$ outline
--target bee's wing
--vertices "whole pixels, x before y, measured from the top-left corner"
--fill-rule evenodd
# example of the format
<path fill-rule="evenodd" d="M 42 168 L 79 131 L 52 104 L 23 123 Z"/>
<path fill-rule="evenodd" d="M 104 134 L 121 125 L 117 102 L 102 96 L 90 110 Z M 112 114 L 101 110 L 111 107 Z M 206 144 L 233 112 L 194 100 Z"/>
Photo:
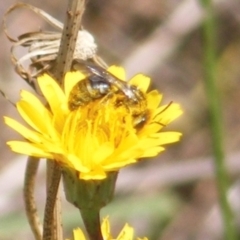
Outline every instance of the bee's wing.
<path fill-rule="evenodd" d="M 109 78 L 110 76 L 108 72 L 103 68 L 93 63 L 88 61 L 84 61 L 79 59 L 75 59 L 73 62 L 72 67 L 74 70 L 78 70 L 85 74 L 88 78 L 89 81 L 92 86 L 92 87 L 97 86 L 99 87 L 100 85 L 105 87 L 109 89 L 110 85 L 114 86 L 112 79 Z"/>
<path fill-rule="evenodd" d="M 135 95 L 131 88 L 131 86 L 127 84 L 128 83 L 121 80 L 107 71 L 107 70 L 91 62 L 84 61 L 79 59 L 75 59 L 73 63 L 73 69 L 75 70 L 79 70 L 89 76 L 89 79 L 93 84 L 99 82 L 104 82 L 113 86 L 124 93 L 127 97 L 131 98 L 135 98 Z"/>
<path fill-rule="evenodd" d="M 75 59 L 73 60 L 72 69 L 74 70 L 78 70 L 82 72 L 83 73 L 88 76 L 91 75 L 96 75 L 100 77 L 104 77 L 103 75 L 104 69 L 91 62 L 87 61 L 84 61 L 80 59 Z"/>

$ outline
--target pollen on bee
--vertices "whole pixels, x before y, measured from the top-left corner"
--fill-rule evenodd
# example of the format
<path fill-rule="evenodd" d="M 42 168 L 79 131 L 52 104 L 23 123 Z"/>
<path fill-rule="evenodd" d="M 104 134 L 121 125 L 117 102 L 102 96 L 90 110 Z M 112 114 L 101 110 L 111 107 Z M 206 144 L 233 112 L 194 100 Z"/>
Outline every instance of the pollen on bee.
<path fill-rule="evenodd" d="M 70 92 L 68 104 L 70 110 L 72 111 L 86 106 L 90 103 L 96 101 L 97 104 L 102 104 L 104 108 L 109 104 L 115 108 L 121 108 L 125 109 L 125 113 L 131 115 L 133 127 L 137 129 L 141 129 L 149 119 L 149 111 L 147 108 L 147 101 L 145 93 L 144 93 L 134 85 L 130 85 L 129 83 L 119 79 L 103 68 L 96 66 L 93 64 L 87 65 L 87 63 L 81 62 L 82 65 L 85 66 L 85 72 L 87 68 L 88 73 L 85 79 L 77 83 Z"/>

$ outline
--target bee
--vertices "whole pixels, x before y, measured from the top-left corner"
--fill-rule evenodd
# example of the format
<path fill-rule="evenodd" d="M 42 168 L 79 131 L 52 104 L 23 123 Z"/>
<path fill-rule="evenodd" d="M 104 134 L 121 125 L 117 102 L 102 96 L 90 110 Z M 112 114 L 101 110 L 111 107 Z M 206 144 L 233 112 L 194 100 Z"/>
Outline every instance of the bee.
<path fill-rule="evenodd" d="M 92 63 L 86 62 L 79 60 L 75 60 L 75 64 L 73 64 L 73 69 L 82 71 L 88 76 L 83 80 L 78 82 L 73 88 L 70 93 L 69 98 L 68 105 L 70 110 L 72 111 L 86 105 L 92 101 L 105 97 L 106 99 L 110 98 L 114 95 L 116 100 L 114 105 L 117 107 L 125 107 L 129 111 L 132 116 L 133 120 L 133 125 L 137 128 L 141 128 L 148 119 L 147 101 L 144 93 L 139 89 L 135 86 L 131 85 L 126 82 L 121 80 L 112 74 L 102 67 L 99 66 Z"/>

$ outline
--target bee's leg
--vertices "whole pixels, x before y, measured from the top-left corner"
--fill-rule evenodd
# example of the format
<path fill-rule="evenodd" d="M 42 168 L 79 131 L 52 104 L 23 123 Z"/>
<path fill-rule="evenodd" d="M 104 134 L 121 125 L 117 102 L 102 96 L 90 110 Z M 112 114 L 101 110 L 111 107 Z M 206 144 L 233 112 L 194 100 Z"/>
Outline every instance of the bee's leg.
<path fill-rule="evenodd" d="M 156 115 L 154 116 L 153 120 L 157 118 L 156 117 L 163 113 L 165 111 L 171 106 L 173 102 L 171 101 L 165 108 Z"/>
<path fill-rule="evenodd" d="M 111 92 L 106 93 L 108 94 L 102 95 L 104 96 L 100 99 L 99 103 L 102 104 L 106 104 L 108 100 L 112 98 L 113 97 L 113 93 Z"/>
<path fill-rule="evenodd" d="M 137 128 L 135 129 L 139 130 L 144 127 L 144 125 L 148 122 L 149 118 L 149 112 L 147 111 L 143 112 L 141 114 L 135 115 L 132 116 L 133 120 L 133 124 L 134 128 Z"/>
<path fill-rule="evenodd" d="M 166 127 L 166 125 L 160 122 L 158 122 L 155 121 L 150 123 L 151 124 L 156 124 L 161 126 L 162 127 Z"/>

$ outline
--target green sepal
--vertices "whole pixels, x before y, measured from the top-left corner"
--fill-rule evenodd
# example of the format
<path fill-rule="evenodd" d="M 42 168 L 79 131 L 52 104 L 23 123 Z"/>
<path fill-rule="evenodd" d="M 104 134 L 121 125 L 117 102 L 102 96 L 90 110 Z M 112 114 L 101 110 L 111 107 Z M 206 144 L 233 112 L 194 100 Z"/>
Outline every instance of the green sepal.
<path fill-rule="evenodd" d="M 78 174 L 75 170 L 72 170 L 68 168 L 62 168 L 63 176 L 63 181 L 66 199 L 75 206 L 80 209 L 100 209 L 109 203 L 112 199 L 114 193 L 117 176 L 119 172 L 109 172 L 106 178 L 101 180 L 87 180 L 79 179 Z"/>

